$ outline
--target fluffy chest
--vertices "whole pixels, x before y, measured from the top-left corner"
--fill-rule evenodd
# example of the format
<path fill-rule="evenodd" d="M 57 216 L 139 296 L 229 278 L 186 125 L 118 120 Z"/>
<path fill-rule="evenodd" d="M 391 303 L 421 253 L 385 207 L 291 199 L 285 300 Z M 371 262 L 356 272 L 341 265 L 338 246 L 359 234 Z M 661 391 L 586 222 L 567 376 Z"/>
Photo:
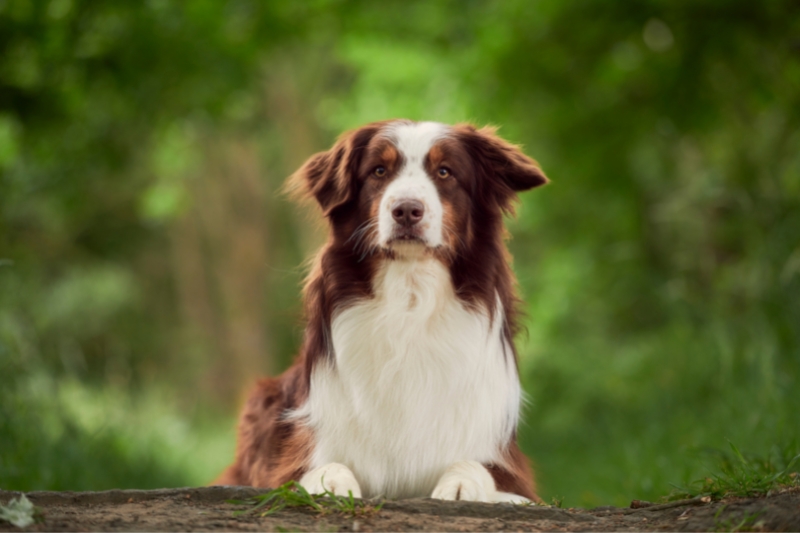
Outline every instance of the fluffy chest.
<path fill-rule="evenodd" d="M 466 308 L 454 293 L 448 271 L 436 260 L 389 261 L 375 280 L 375 298 L 354 304 L 336 314 L 332 323 L 332 343 L 335 354 L 335 365 L 321 364 L 313 371 L 309 398 L 304 410 L 315 436 L 314 468 L 334 461 L 347 465 L 355 474 L 366 496 L 383 495 L 389 497 L 428 496 L 446 467 L 459 460 L 497 461 L 502 446 L 509 440 L 517 421 L 520 392 L 513 356 L 502 333 L 502 309 L 496 310 L 492 320 L 487 312 Z"/>

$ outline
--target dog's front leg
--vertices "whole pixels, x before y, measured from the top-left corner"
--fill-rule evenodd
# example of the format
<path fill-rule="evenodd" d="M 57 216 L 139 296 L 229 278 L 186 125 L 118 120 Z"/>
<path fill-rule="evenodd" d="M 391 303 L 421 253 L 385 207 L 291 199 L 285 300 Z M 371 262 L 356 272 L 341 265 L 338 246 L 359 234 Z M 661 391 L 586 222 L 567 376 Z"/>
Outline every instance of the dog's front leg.
<path fill-rule="evenodd" d="M 361 498 L 361 489 L 352 471 L 344 465 L 337 463 L 329 463 L 329 464 L 313 470 L 305 474 L 301 479 L 299 483 L 311 494 L 322 494 L 326 492 L 330 492 L 338 496 L 348 496 L 351 492 L 353 497 Z"/>
<path fill-rule="evenodd" d="M 530 501 L 520 495 L 497 491 L 494 479 L 488 470 L 482 465 L 475 461 L 460 461 L 450 466 L 440 478 L 431 495 L 433 499 L 490 502 L 503 502 L 522 503 Z"/>

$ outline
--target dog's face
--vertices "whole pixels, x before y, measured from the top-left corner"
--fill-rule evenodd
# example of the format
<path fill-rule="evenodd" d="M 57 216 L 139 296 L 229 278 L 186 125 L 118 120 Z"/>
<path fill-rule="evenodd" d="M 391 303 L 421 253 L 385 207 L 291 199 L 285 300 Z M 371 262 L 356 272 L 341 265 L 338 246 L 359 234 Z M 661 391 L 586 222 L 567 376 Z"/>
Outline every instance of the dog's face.
<path fill-rule="evenodd" d="M 481 225 L 496 222 L 510 209 L 516 193 L 547 183 L 547 179 L 536 163 L 517 148 L 496 136 L 491 128 L 478 129 L 468 125 L 451 126 L 430 122 L 412 122 L 399 120 L 370 124 L 343 136 L 331 150 L 313 156 L 294 177 L 295 184 L 314 196 L 331 222 L 335 239 L 347 245 L 362 259 L 377 252 L 391 258 L 410 258 L 433 254 L 443 258 L 452 258 L 471 246 Z"/>

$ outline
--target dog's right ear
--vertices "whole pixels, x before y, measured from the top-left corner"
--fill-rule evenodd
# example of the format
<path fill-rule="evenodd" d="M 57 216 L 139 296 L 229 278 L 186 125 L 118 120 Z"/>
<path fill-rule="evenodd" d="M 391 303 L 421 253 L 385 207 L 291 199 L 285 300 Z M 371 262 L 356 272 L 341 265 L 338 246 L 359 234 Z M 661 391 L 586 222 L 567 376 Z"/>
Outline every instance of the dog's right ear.
<path fill-rule="evenodd" d="M 290 177 L 286 187 L 289 192 L 302 197 L 313 197 L 320 205 L 325 216 L 329 216 L 337 208 L 355 199 L 358 188 L 358 172 L 361 159 L 369 142 L 379 129 L 377 125 L 369 125 L 351 132 L 345 133 L 330 150 L 313 155 L 297 172 Z"/>

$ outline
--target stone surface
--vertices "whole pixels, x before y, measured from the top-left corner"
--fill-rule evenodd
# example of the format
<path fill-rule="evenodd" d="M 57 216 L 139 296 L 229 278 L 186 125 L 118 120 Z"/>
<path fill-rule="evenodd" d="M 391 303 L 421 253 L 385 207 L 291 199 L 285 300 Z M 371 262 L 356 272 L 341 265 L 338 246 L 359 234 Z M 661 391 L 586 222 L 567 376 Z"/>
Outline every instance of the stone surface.
<path fill-rule="evenodd" d="M 204 487 L 198 488 L 147 490 L 117 490 L 98 492 L 28 492 L 27 496 L 42 512 L 43 520 L 24 530 L 31 531 L 218 531 L 503 531 L 537 530 L 546 531 L 712 531 L 717 530 L 800 531 L 800 491 L 796 488 L 763 498 L 735 499 L 707 503 L 695 500 L 634 508 L 560 509 L 552 507 L 441 501 L 422 499 L 385 502 L 380 510 L 355 515 L 331 511 L 321 514 L 309 508 L 286 509 L 268 516 L 253 512 L 236 516 L 234 511 L 248 509 L 227 500 L 243 500 L 266 491 L 247 487 Z M 0 490 L 0 503 L 5 503 L 21 493 Z M 0 531 L 20 531 L 10 523 L 0 521 Z"/>

